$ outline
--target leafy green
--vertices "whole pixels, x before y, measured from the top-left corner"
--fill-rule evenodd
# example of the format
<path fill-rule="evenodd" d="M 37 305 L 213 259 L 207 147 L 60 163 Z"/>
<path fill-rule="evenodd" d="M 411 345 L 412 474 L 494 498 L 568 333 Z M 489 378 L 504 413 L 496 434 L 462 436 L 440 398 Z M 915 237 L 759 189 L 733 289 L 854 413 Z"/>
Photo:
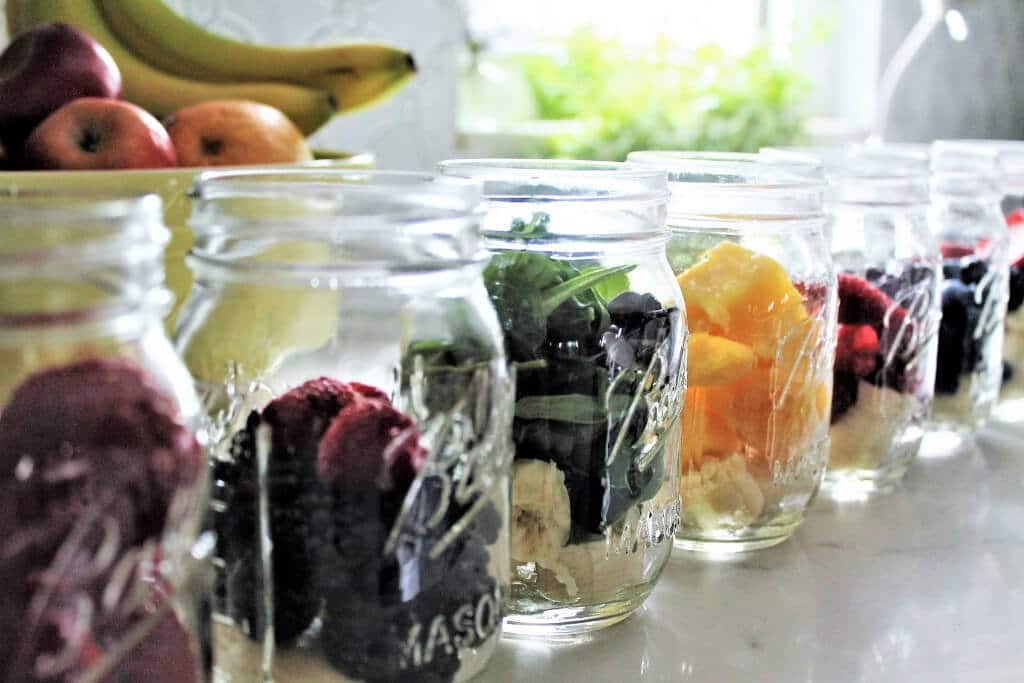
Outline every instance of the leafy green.
<path fill-rule="evenodd" d="M 589 29 L 581 29 L 569 38 L 564 60 L 550 54 L 510 57 L 521 68 L 531 88 L 541 119 L 575 119 L 581 123 L 581 131 L 561 135 L 550 142 L 549 155 L 573 158 L 622 160 L 630 151 L 641 149 L 684 149 L 738 151 L 756 151 L 765 146 L 801 143 L 811 85 L 804 75 L 773 57 L 768 45 L 760 45 L 741 55 L 733 55 L 716 45 L 706 45 L 685 52 L 667 38 L 661 37 L 652 50 L 632 51 L 616 39 L 604 37 Z"/>
<path fill-rule="evenodd" d="M 548 337 L 549 326 L 556 330 L 579 329 L 581 323 L 589 329 L 595 321 L 607 328 L 608 315 L 606 304 L 591 289 L 603 280 L 629 272 L 634 266 L 619 266 L 593 269 L 582 273 L 568 263 L 554 259 L 544 254 L 516 251 L 499 253 L 492 258 L 484 273 L 485 283 L 500 320 L 510 355 L 516 361 L 536 359 L 536 351 Z"/>

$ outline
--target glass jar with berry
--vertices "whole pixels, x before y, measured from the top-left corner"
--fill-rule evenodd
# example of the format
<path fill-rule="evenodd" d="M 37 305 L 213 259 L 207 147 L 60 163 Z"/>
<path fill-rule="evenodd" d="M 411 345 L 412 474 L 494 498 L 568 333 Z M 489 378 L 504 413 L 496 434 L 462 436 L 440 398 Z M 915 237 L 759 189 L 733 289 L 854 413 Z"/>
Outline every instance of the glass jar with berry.
<path fill-rule="evenodd" d="M 445 162 L 443 172 L 482 181 L 488 206 L 483 232 L 493 256 L 485 272 L 486 286 L 497 310 L 517 383 L 513 433 L 514 448 L 511 526 L 512 589 L 506 629 L 524 635 L 568 634 L 595 630 L 625 619 L 646 600 L 669 556 L 679 513 L 678 480 L 679 416 L 685 379 L 685 321 L 681 295 L 665 257 L 665 205 L 668 195 L 664 174 L 652 169 L 598 162 L 480 160 Z"/>
<path fill-rule="evenodd" d="M 1010 266 L 1009 301 L 1005 326 L 1003 381 L 999 401 L 993 416 L 1001 421 L 1019 423 L 1024 422 L 1024 141 L 973 140 L 968 142 L 995 149 L 999 152 L 1005 176 L 1004 193 L 1002 207 L 1009 230 L 1009 254 Z"/>
<path fill-rule="evenodd" d="M 685 549 L 733 552 L 772 546 L 787 539 L 799 525 L 822 480 L 827 460 L 837 302 L 836 279 L 824 230 L 823 192 L 820 169 L 762 155 L 636 152 L 629 159 L 667 170 L 672 194 L 668 220 L 670 234 L 669 257 L 685 299 L 689 324 L 688 385 L 684 410 L 681 465 L 682 520 L 676 544 Z"/>
<path fill-rule="evenodd" d="M 0 582 L 5 592 L 0 604 L 0 680 L 14 682 L 144 680 L 169 661 L 175 662 L 175 682 L 196 683 L 204 679 L 198 629 L 202 547 L 197 541 L 206 506 L 206 458 L 195 431 L 201 408 L 187 372 L 164 333 L 162 321 L 172 298 L 163 286 L 162 255 L 169 233 L 163 225 L 160 199 L 154 196 L 117 196 L 67 192 L 40 193 L 0 191 L 0 499 Z"/>
<path fill-rule="evenodd" d="M 826 202 L 839 289 L 838 330 L 830 430 L 830 452 L 826 488 L 839 498 L 892 487 L 902 477 L 921 445 L 933 396 L 939 320 L 941 316 L 941 257 L 928 221 L 929 189 L 929 154 L 894 148 L 862 146 L 822 150 L 829 187 Z"/>
<path fill-rule="evenodd" d="M 498 640 L 509 575 L 507 528 L 511 389 L 497 322 L 483 283 L 484 252 L 479 249 L 480 191 L 470 184 L 430 175 L 317 170 L 252 171 L 205 173 L 195 182 L 192 224 L 197 236 L 190 260 L 196 282 L 179 319 L 175 342 L 197 381 L 208 417 L 213 463 L 213 523 L 217 536 L 213 631 L 214 674 L 224 680 L 307 681 L 464 681 L 483 669 Z"/>
<path fill-rule="evenodd" d="M 1003 178 L 997 150 L 963 143 L 939 141 L 932 145 L 931 224 L 939 240 L 943 259 L 942 314 L 939 335 L 932 427 L 935 432 L 960 437 L 967 435 L 987 420 L 997 399 L 1003 376 L 1002 349 L 1009 288 L 1008 232 L 1000 204 L 1003 196 Z M 946 445 L 955 445 L 960 439 L 946 439 Z"/>

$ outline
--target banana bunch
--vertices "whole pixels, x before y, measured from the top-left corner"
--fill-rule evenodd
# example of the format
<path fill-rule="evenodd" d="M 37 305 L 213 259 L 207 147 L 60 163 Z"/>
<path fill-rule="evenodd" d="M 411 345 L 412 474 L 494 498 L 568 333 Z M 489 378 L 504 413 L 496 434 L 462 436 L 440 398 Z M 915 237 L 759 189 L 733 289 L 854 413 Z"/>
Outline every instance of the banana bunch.
<path fill-rule="evenodd" d="M 7 0 L 7 23 L 10 36 L 30 27 L 47 22 L 65 22 L 86 31 L 109 51 L 120 68 L 124 86 L 124 98 L 163 118 L 188 105 L 215 99 L 246 99 L 271 105 L 288 115 L 307 136 L 317 130 L 336 114 L 363 108 L 391 95 L 416 73 L 412 55 L 393 47 L 376 44 L 358 44 L 305 48 L 289 48 L 254 45 L 215 35 L 176 13 L 161 0 Z"/>

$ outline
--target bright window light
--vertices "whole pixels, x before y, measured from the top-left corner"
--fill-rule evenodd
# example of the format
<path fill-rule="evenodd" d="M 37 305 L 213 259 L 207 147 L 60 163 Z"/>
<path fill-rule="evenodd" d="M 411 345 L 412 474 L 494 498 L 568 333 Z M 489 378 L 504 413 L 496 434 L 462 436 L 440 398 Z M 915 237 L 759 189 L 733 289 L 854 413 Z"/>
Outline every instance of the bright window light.
<path fill-rule="evenodd" d="M 945 23 L 950 36 L 954 41 L 963 42 L 968 36 L 969 31 L 965 18 L 959 10 L 951 9 L 945 13 Z"/>

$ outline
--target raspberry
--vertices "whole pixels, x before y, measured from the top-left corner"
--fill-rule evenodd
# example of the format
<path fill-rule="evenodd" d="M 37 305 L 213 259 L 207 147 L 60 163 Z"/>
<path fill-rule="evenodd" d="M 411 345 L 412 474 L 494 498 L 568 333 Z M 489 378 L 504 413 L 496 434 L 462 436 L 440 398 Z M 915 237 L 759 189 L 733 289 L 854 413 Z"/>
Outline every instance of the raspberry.
<path fill-rule="evenodd" d="M 294 452 L 310 444 L 315 444 L 327 429 L 332 419 L 346 406 L 359 397 L 350 385 L 324 377 L 307 382 L 279 396 L 266 405 L 262 413 L 262 420 L 272 428 L 273 449 Z"/>
<path fill-rule="evenodd" d="M 375 486 L 383 490 L 404 492 L 422 467 L 427 457 L 426 451 L 419 445 L 419 433 L 412 420 L 385 401 L 371 398 L 357 400 L 341 411 L 333 421 L 321 442 L 318 454 L 318 468 L 321 479 L 327 486 L 349 488 L 367 486 Z"/>
<path fill-rule="evenodd" d="M 974 248 L 963 245 L 947 243 L 943 243 L 940 247 L 942 255 L 944 259 L 955 259 L 973 255 L 976 252 Z"/>
<path fill-rule="evenodd" d="M 874 328 L 869 325 L 841 325 L 839 329 L 835 366 L 836 372 L 849 372 L 858 377 L 865 377 L 874 372 L 879 363 L 879 340 Z"/>
<path fill-rule="evenodd" d="M 848 273 L 841 273 L 838 278 L 839 282 L 839 323 L 849 325 L 871 325 L 878 332 L 888 323 L 889 328 L 899 329 L 907 315 L 905 309 L 897 304 L 888 296 L 864 279 Z"/>

